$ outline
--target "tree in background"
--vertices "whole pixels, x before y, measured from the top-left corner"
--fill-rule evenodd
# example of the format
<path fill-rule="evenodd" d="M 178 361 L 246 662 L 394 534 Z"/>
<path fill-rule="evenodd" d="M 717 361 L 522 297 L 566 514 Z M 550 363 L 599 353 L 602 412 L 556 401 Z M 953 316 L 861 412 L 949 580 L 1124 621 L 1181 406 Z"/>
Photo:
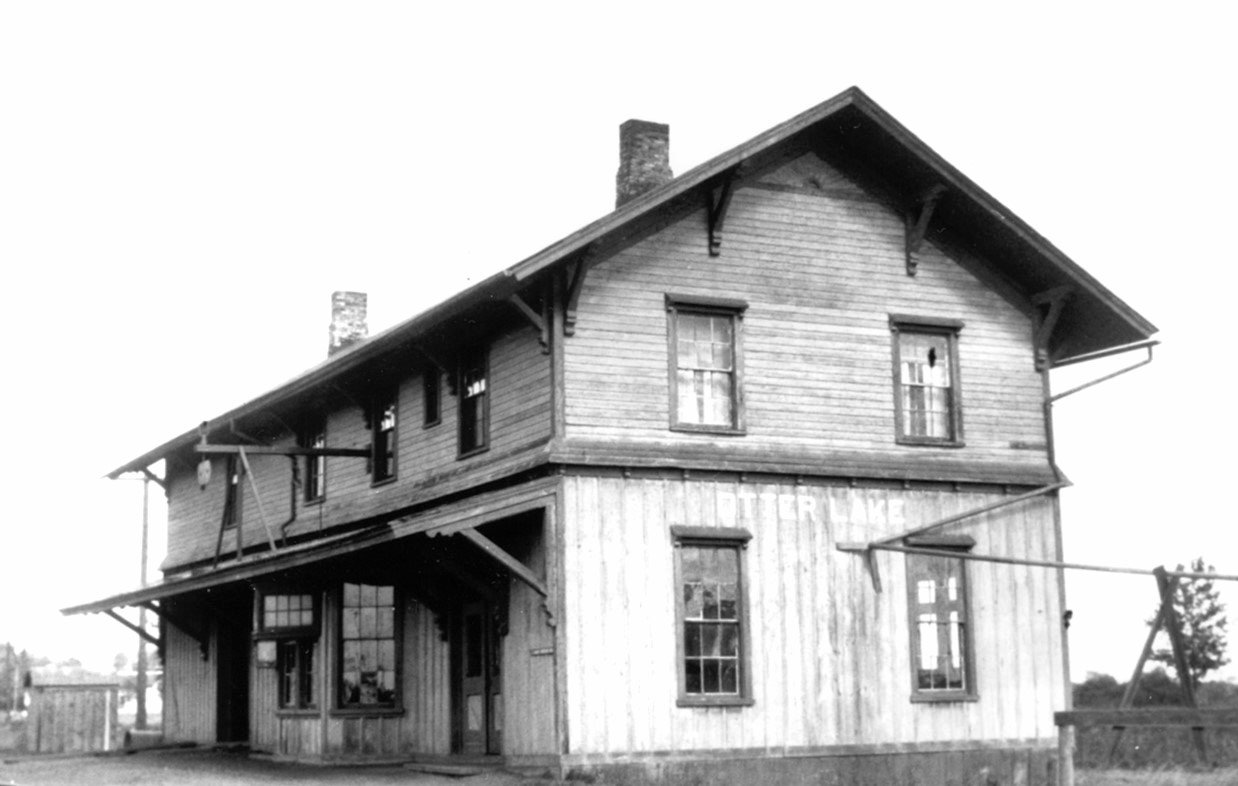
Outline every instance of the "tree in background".
<path fill-rule="evenodd" d="M 1231 662 L 1227 656 L 1227 619 L 1224 605 L 1213 580 L 1207 578 L 1179 579 L 1172 603 L 1180 624 L 1186 655 L 1187 666 L 1194 686 L 1198 687 L 1204 676 Z M 1200 557 L 1191 563 L 1189 570 L 1178 564 L 1176 572 L 1215 573 L 1215 568 Z M 1152 652 L 1151 659 L 1172 666 L 1175 662 L 1171 647 L 1161 647 Z M 1167 634 L 1162 630 L 1160 640 L 1167 640 Z M 1156 619 L 1155 614 L 1147 623 L 1152 625 Z"/>

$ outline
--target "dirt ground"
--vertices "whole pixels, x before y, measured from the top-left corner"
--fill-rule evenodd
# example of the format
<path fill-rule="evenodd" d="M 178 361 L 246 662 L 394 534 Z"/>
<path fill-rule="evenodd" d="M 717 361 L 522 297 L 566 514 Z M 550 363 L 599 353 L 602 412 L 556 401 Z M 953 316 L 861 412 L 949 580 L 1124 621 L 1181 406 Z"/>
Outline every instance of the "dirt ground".
<path fill-rule="evenodd" d="M 170 750 L 149 750 L 136 753 L 56 758 L 18 757 L 0 759 L 0 786 L 247 786 L 251 784 L 300 784 L 304 786 L 322 786 L 340 784 L 351 786 L 384 786 L 391 784 L 426 786 L 532 786 L 552 783 L 548 780 L 529 779 L 501 771 L 460 778 L 416 772 L 400 766 L 339 767 L 276 762 L 239 753 L 204 749 L 174 749 Z"/>

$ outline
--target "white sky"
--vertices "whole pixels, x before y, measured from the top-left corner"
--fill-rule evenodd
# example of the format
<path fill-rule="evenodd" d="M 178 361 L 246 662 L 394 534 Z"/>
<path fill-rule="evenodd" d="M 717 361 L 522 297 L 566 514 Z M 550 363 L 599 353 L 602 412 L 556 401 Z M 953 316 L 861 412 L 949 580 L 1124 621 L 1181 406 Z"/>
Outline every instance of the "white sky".
<path fill-rule="evenodd" d="M 7 330 L 5 500 L 0 636 L 33 651 L 110 667 L 115 652 L 133 650 L 132 635 L 106 617 L 63 619 L 55 609 L 133 587 L 138 579 L 141 483 L 100 479 L 108 470 L 316 364 L 325 354 L 330 291 L 369 291 L 371 329 L 380 330 L 569 233 L 612 209 L 618 124 L 632 116 L 671 124 L 672 166 L 681 172 L 854 84 L 1161 328 L 1163 344 L 1153 365 L 1063 401 L 1056 412 L 1060 463 L 1077 485 L 1064 494 L 1067 558 L 1148 568 L 1205 555 L 1221 572 L 1238 573 L 1229 480 L 1238 428 L 1222 403 L 1233 378 L 1228 366 L 1237 164 L 1232 24 L 1210 5 L 1036 3 L 1034 15 L 1003 4 L 915 3 L 843 9 L 837 3 L 562 3 L 67 2 L 10 0 L 0 5 L 0 260 Z M 1129 676 L 1154 602 L 1153 580 L 1069 575 L 1073 676 L 1095 670 Z"/>

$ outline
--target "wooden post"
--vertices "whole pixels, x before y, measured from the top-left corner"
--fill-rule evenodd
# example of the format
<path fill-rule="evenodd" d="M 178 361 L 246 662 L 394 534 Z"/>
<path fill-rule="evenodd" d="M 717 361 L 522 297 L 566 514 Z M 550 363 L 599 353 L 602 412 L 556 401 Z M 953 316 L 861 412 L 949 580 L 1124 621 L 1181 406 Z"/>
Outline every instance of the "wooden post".
<path fill-rule="evenodd" d="M 1059 730 L 1057 779 L 1057 786 L 1075 786 L 1074 760 L 1075 736 L 1075 727 L 1071 725 L 1061 725 Z"/>
<path fill-rule="evenodd" d="M 139 636 L 139 647 L 137 657 L 135 689 L 137 703 L 136 708 L 135 727 L 139 730 L 145 730 L 148 722 L 146 700 L 147 672 L 147 643 L 144 637 Z M 148 536 L 149 524 L 149 493 L 150 477 L 143 478 L 143 501 L 140 584 L 143 589 L 147 586 Z M 146 607 L 140 606 L 138 627 L 146 631 Z"/>
<path fill-rule="evenodd" d="M 1187 706 L 1193 709 L 1197 707 L 1194 691 L 1193 676 L 1190 671 L 1179 619 L 1172 603 L 1179 579 L 1175 576 L 1171 579 L 1161 565 L 1154 572 L 1162 598 L 1162 605 L 1164 612 L 1164 623 L 1169 635 L 1183 698 Z M 1205 738 L 1201 727 L 1192 727 L 1192 736 L 1201 762 L 1207 764 L 1208 760 Z"/>

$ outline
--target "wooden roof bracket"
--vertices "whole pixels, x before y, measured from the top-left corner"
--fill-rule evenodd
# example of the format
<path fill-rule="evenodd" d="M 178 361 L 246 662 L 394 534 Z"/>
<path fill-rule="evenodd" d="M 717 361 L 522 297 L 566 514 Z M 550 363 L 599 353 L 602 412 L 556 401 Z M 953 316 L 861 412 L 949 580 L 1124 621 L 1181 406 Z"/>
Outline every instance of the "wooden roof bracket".
<path fill-rule="evenodd" d="M 543 598 L 542 607 L 547 619 L 547 626 L 555 627 L 557 623 L 553 612 L 548 605 L 549 591 L 540 579 L 528 567 L 474 528 L 465 528 L 455 532 L 471 542 L 506 568 L 513 576 L 526 584 Z"/>
<path fill-rule="evenodd" d="M 539 331 L 539 342 L 542 348 L 542 354 L 549 354 L 550 350 L 549 339 L 549 322 L 545 314 L 536 311 L 517 293 L 512 293 L 508 299 L 530 323 L 533 327 Z"/>
<path fill-rule="evenodd" d="M 157 476 L 148 467 L 144 467 L 140 470 L 146 479 L 155 483 L 163 489 L 166 493 L 168 489 L 166 480 Z"/>
<path fill-rule="evenodd" d="M 1035 295 L 1031 299 L 1034 308 L 1033 312 L 1036 323 L 1034 337 L 1035 366 L 1037 371 L 1043 371 L 1050 367 L 1049 342 L 1066 302 L 1074 292 L 1069 286 L 1060 286 Z"/>
<path fill-rule="evenodd" d="M 447 380 L 449 392 L 453 396 L 457 395 L 457 379 L 453 368 L 447 364 L 435 353 L 428 349 L 428 347 L 421 343 L 416 343 L 415 346 L 418 352 L 424 356 L 430 363 L 442 372 Z"/>
<path fill-rule="evenodd" d="M 113 609 L 107 609 L 103 612 L 135 633 L 141 638 L 154 646 L 159 647 L 160 645 L 159 639 L 135 624 L 126 619 L 120 615 Z"/>
<path fill-rule="evenodd" d="M 717 256 L 721 255 L 723 228 L 738 177 L 737 168 L 733 168 L 718 188 L 711 189 L 705 192 L 707 204 L 708 228 L 708 247 L 710 256 Z"/>
<path fill-rule="evenodd" d="M 940 198 L 945 194 L 947 189 L 944 185 L 938 184 L 928 190 L 917 202 L 916 207 L 905 214 L 906 245 L 906 271 L 908 276 L 913 277 L 917 274 L 920 251 L 924 241 L 928 226 Z"/>
<path fill-rule="evenodd" d="M 577 311 L 580 294 L 587 271 L 595 256 L 594 246 L 590 244 L 581 256 L 566 265 L 564 270 L 565 280 L 565 296 L 563 333 L 566 338 L 575 335 L 577 317 Z"/>

